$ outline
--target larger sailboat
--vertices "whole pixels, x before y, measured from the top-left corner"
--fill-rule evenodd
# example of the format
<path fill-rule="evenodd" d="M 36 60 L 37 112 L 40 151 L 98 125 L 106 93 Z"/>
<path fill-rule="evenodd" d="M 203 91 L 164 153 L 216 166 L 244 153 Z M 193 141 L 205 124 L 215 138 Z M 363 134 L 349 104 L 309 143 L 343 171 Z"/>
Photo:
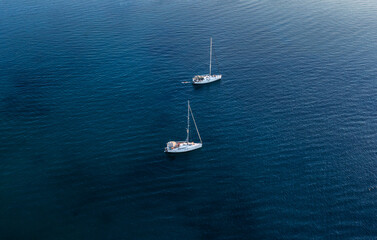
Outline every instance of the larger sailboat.
<path fill-rule="evenodd" d="M 222 75 L 220 74 L 216 75 L 212 75 L 211 73 L 212 53 L 212 36 L 210 39 L 210 59 L 209 70 L 209 74 L 201 75 L 196 75 L 193 79 L 193 84 L 197 85 L 201 84 L 205 84 L 213 82 L 221 79 L 222 77 Z"/>
<path fill-rule="evenodd" d="M 187 136 L 185 141 L 170 141 L 168 142 L 166 147 L 165 148 L 165 152 L 170 153 L 180 153 L 192 151 L 198 149 L 202 147 L 202 141 L 196 124 L 190 105 L 189 100 L 188 102 L 188 106 L 187 125 Z M 189 142 L 190 118 L 190 114 L 191 114 L 197 133 L 201 143 Z"/>

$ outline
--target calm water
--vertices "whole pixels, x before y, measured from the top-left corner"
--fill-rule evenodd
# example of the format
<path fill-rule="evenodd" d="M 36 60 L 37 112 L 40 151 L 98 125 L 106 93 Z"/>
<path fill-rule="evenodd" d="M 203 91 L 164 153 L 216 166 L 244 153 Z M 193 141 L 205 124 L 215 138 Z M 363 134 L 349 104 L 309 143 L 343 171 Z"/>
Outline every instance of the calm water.
<path fill-rule="evenodd" d="M 0 0 L 0 239 L 369 239 L 377 237 L 377 3 L 371 0 L 305 0 L 221 1 L 33 0 Z M 189 98 L 205 145 L 201 150 L 174 157 L 167 156 L 162 152 L 166 141 L 185 139 L 186 103 Z M 196 74 L 208 72 L 209 40 L 213 36 L 215 53 L 214 72 L 223 74 L 223 81 L 197 88 L 180 82 L 188 81 Z"/>

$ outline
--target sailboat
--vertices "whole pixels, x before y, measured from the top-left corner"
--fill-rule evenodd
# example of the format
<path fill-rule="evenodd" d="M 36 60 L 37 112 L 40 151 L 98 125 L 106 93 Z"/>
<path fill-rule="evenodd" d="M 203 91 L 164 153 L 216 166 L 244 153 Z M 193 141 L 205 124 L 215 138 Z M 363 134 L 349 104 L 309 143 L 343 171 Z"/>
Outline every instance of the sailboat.
<path fill-rule="evenodd" d="M 201 84 L 205 84 L 213 82 L 221 79 L 222 77 L 222 75 L 212 75 L 211 72 L 212 53 L 212 36 L 210 39 L 210 59 L 209 70 L 209 74 L 201 75 L 196 75 L 193 79 L 193 84 L 197 85 Z"/>
<path fill-rule="evenodd" d="M 192 112 L 189 101 L 188 102 L 188 106 L 187 125 L 187 136 L 185 141 L 170 141 L 168 142 L 166 147 L 165 148 L 165 152 L 168 153 L 180 153 L 192 151 L 198 149 L 202 147 L 202 141 L 196 124 L 193 113 Z M 191 114 L 197 133 L 201 143 L 189 142 L 190 118 L 190 114 Z"/>

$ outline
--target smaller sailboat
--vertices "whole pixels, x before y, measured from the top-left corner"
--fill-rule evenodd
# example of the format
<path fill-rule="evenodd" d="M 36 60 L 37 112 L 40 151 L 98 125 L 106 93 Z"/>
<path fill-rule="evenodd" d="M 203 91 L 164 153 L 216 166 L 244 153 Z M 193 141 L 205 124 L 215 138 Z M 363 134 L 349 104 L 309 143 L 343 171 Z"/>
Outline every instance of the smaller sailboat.
<path fill-rule="evenodd" d="M 192 112 L 189 101 L 188 102 L 188 106 L 187 125 L 187 136 L 185 141 L 170 141 L 168 142 L 166 147 L 165 148 L 165 152 L 168 153 L 180 153 L 192 151 L 198 149 L 202 147 L 202 141 L 196 124 L 193 113 Z M 201 143 L 189 142 L 190 124 L 190 114 L 191 114 L 197 133 Z"/>
<path fill-rule="evenodd" d="M 193 84 L 197 85 L 201 84 L 205 84 L 213 82 L 221 79 L 222 77 L 223 76 L 219 74 L 217 75 L 212 75 L 211 72 L 212 54 L 212 36 L 210 39 L 210 59 L 209 70 L 209 74 L 201 75 L 196 75 L 193 79 Z"/>

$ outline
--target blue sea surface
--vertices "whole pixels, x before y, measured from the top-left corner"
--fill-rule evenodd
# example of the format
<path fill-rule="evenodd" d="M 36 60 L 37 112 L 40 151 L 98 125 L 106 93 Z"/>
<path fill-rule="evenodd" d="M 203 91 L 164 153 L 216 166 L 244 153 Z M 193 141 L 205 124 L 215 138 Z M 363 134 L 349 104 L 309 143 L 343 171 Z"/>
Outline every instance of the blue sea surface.
<path fill-rule="evenodd" d="M 0 239 L 290 239 L 375 239 L 377 235 L 377 2 L 370 0 L 245 0 L 241 1 L 217 0 L 202 1 L 192 0 L 168 1 L 146 0 L 0 0 Z M 203 141 L 203 148 L 186 154 L 169 156 L 162 152 L 168 140 L 184 140 L 186 135 L 187 100 L 189 100 Z M 199 87 L 181 83 L 196 75 L 208 73 L 210 36 L 214 47 L 213 72 L 223 74 L 222 81 Z M 198 141 L 193 128 L 193 140 Z"/>

